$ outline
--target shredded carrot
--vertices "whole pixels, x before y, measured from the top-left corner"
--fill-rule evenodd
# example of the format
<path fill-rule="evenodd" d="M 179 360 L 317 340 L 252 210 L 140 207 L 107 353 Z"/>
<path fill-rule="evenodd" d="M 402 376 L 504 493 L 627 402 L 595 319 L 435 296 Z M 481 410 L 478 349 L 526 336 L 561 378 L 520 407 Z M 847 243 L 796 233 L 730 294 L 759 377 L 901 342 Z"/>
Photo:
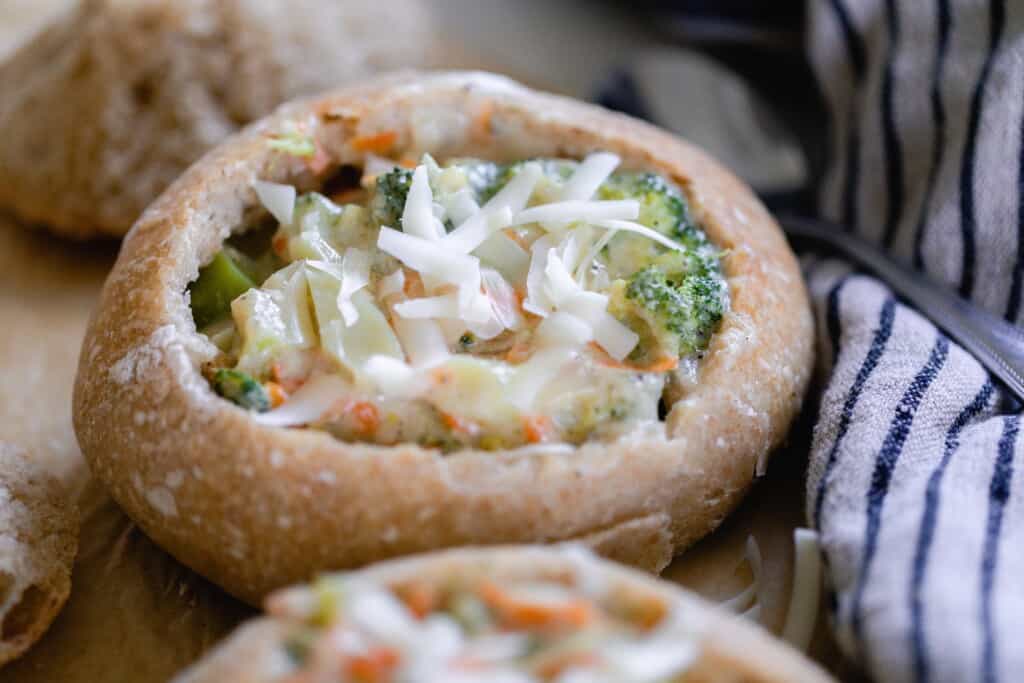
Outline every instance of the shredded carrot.
<path fill-rule="evenodd" d="M 645 367 L 631 366 L 636 369 L 648 372 L 664 372 L 676 369 L 679 363 L 678 358 L 665 357 L 656 361 Z"/>
<path fill-rule="evenodd" d="M 550 605 L 518 600 L 493 583 L 485 582 L 480 589 L 480 598 L 498 613 L 503 625 L 514 628 L 522 628 L 556 626 L 565 626 L 582 627 L 593 618 L 593 608 L 586 600 L 573 600 L 558 604 Z"/>
<path fill-rule="evenodd" d="M 404 281 L 403 292 L 408 298 L 414 298 L 424 296 L 425 290 L 422 280 L 418 272 L 407 268 L 403 269 L 405 274 Z"/>
<path fill-rule="evenodd" d="M 288 238 L 284 235 L 278 235 L 273 238 L 271 246 L 273 251 L 279 256 L 283 256 L 288 246 Z"/>
<path fill-rule="evenodd" d="M 358 431 L 366 435 L 370 435 L 376 432 L 380 424 L 379 412 L 376 406 L 372 403 L 363 401 L 355 402 L 349 407 L 349 411 L 355 419 Z"/>
<path fill-rule="evenodd" d="M 474 120 L 472 131 L 472 135 L 478 139 L 485 139 L 490 136 L 492 118 L 495 110 L 495 106 L 493 100 L 487 100 L 481 104 Z"/>
<path fill-rule="evenodd" d="M 679 363 L 678 358 L 664 357 L 657 360 L 648 365 L 644 366 L 637 365 L 616 360 L 610 356 L 595 342 L 590 342 L 589 346 L 595 353 L 597 362 L 606 367 L 631 370 L 641 372 L 665 372 L 676 369 Z"/>
<path fill-rule="evenodd" d="M 443 411 L 439 411 L 442 421 L 449 430 L 463 434 L 476 434 L 479 430 L 478 425 L 474 422 Z"/>
<path fill-rule="evenodd" d="M 396 131 L 385 131 L 377 133 L 357 136 L 352 139 L 350 143 L 353 149 L 357 151 L 364 152 L 384 153 L 390 150 L 394 145 L 398 137 Z"/>
<path fill-rule="evenodd" d="M 364 654 L 352 657 L 348 660 L 346 668 L 348 677 L 360 683 L 381 683 L 390 680 L 390 676 L 400 663 L 399 653 L 394 648 L 380 647 L 371 650 Z"/>
<path fill-rule="evenodd" d="M 538 443 L 546 440 L 553 430 L 553 423 L 549 417 L 542 415 L 522 417 L 522 424 L 526 438 L 529 443 Z"/>
<path fill-rule="evenodd" d="M 614 359 L 605 352 L 603 348 L 599 346 L 596 342 L 591 341 L 588 345 L 595 355 L 595 360 L 600 364 L 606 367 L 619 368 L 627 368 L 627 365 Z"/>
<path fill-rule="evenodd" d="M 508 237 L 527 252 L 531 251 L 531 245 L 528 243 L 520 232 L 514 228 L 506 228 L 502 230 Z"/>
<path fill-rule="evenodd" d="M 418 164 L 415 158 L 408 157 L 404 157 L 399 161 L 399 165 L 405 168 L 410 169 L 415 168 Z"/>
<path fill-rule="evenodd" d="M 288 399 L 288 394 L 284 389 L 281 384 L 273 381 L 267 381 L 264 385 L 271 402 L 271 406 L 275 408 L 284 403 Z"/>
<path fill-rule="evenodd" d="M 577 652 L 567 652 L 546 660 L 541 663 L 536 667 L 535 672 L 542 680 L 553 680 L 566 670 L 573 667 L 579 667 L 583 668 L 592 665 L 598 661 L 597 653 L 576 651 Z"/>
<path fill-rule="evenodd" d="M 282 366 L 279 362 L 275 362 L 271 365 L 270 374 L 273 381 L 281 386 L 282 389 L 288 394 L 294 393 L 297 389 L 301 387 L 305 380 L 297 378 L 285 378 Z"/>
<path fill-rule="evenodd" d="M 399 596 L 411 612 L 419 619 L 423 619 L 437 608 L 440 600 L 440 596 L 436 588 L 425 582 L 415 582 L 400 591 Z"/>

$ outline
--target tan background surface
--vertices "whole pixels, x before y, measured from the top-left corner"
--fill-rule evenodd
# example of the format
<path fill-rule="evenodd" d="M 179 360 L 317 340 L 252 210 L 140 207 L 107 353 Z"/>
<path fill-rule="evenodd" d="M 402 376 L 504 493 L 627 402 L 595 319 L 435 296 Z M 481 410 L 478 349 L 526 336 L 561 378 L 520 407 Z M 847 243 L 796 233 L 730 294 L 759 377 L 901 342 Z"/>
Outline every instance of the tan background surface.
<path fill-rule="evenodd" d="M 139 532 L 101 489 L 91 482 L 76 445 L 70 422 L 70 395 L 81 335 L 103 280 L 116 255 L 116 243 L 82 245 L 57 240 L 0 214 L 0 438 L 25 446 L 62 476 L 70 495 L 80 498 L 84 523 L 70 601 L 42 641 L 20 661 L 0 671 L 0 681 L 83 681 L 162 681 L 193 660 L 250 611 L 174 561 Z M 780 630 L 791 590 L 792 529 L 802 523 L 802 447 L 776 457 L 769 473 L 738 512 L 720 530 L 678 559 L 664 575 L 716 600 L 730 597 L 748 584 L 750 572 L 742 563 L 745 539 L 753 533 L 764 556 L 762 620 L 771 630 Z M 66 4 L 66 0 L 0 0 L 0 55 L 37 28 L 51 8 Z M 833 648 L 820 624 L 812 653 L 833 662 Z M 459 49 L 461 66 L 473 62 L 474 45 L 469 41 Z M 484 59 L 493 68 L 502 55 L 490 54 Z M 520 74 L 528 70 L 511 62 L 507 69 Z M 571 83 L 552 83 L 550 87 L 571 90 Z"/>

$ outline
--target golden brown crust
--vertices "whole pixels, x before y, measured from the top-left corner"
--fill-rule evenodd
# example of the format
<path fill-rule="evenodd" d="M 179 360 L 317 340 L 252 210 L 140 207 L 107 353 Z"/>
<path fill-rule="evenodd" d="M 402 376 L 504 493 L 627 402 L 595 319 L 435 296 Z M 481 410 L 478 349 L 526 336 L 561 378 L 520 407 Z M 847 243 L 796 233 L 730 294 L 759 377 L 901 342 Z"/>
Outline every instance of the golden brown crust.
<path fill-rule="evenodd" d="M 250 602 L 275 587 L 307 579 L 318 570 L 356 567 L 385 558 L 456 545 L 544 542 L 598 536 L 603 550 L 619 558 L 646 556 L 647 566 L 665 565 L 671 555 L 715 528 L 751 485 L 757 461 L 779 444 L 801 403 L 812 361 L 812 321 L 797 264 L 776 224 L 745 185 L 693 146 L 644 123 L 572 100 L 534 92 L 500 77 L 469 73 L 398 74 L 285 107 L 214 150 L 179 179 L 145 213 L 127 237 L 84 342 L 74 397 L 75 428 L 87 460 L 115 497 L 153 538 L 190 566 Z M 321 143 L 338 160 L 357 158 L 347 143 L 355 135 L 397 129 L 399 150 L 514 158 L 535 155 L 581 156 L 598 147 L 618 152 L 628 166 L 654 168 L 684 186 L 711 240 L 730 250 L 725 265 L 733 304 L 701 367 L 699 385 L 672 407 L 667 422 L 671 437 L 586 444 L 572 452 L 459 452 L 446 456 L 411 444 L 392 448 L 340 442 L 321 432 L 262 428 L 241 410 L 214 395 L 197 369 L 210 347 L 195 331 L 184 294 L 187 284 L 256 203 L 249 185 L 258 177 L 310 186 L 316 181 L 299 161 L 269 152 L 264 137 L 292 119 L 312 125 Z M 641 550 L 631 529 L 638 519 L 649 541 Z M 490 112 L 487 134 L 478 131 L 479 112 Z M 410 120 L 438 124 L 410 129 Z"/>
<path fill-rule="evenodd" d="M 358 575 L 375 582 L 395 587 L 410 582 L 447 585 L 454 581 L 472 583 L 484 578 L 500 585 L 518 581 L 543 580 L 564 580 L 584 572 L 588 581 L 599 581 L 612 593 L 622 592 L 682 607 L 694 629 L 699 645 L 698 658 L 685 677 L 688 682 L 713 683 L 803 683 L 833 681 L 832 677 L 800 653 L 773 637 L 761 627 L 743 618 L 725 612 L 677 585 L 651 578 L 641 573 L 565 548 L 544 548 L 534 546 L 451 550 L 386 562 L 363 570 Z M 178 676 L 173 683 L 200 683 L 229 680 L 247 683 L 269 683 L 273 680 L 274 652 L 280 652 L 281 636 L 287 632 L 286 623 L 265 617 L 249 622 L 224 641 L 208 656 Z"/>
<path fill-rule="evenodd" d="M 67 600 L 71 584 L 70 577 L 78 542 L 78 509 L 58 481 L 36 465 L 24 451 L 0 442 L 0 666 L 20 656 L 42 636 Z"/>

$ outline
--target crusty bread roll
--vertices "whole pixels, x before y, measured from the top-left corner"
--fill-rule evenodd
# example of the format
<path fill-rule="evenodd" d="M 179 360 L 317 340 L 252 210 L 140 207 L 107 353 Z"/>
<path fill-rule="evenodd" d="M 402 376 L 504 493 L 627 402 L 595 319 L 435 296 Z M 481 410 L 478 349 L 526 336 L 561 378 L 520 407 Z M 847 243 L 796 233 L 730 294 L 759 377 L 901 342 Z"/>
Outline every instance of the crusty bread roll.
<path fill-rule="evenodd" d="M 27 221 L 42 223 L 69 237 L 122 236 L 149 202 L 202 153 L 241 126 L 271 111 L 280 102 L 388 69 L 422 65 L 429 46 L 429 15 L 418 0 L 343 0 L 81 0 L 0 66 L 0 130 L 0 203 Z"/>
<path fill-rule="evenodd" d="M 17 658 L 41 637 L 60 610 L 69 595 L 71 570 L 78 544 L 78 509 L 58 481 L 33 463 L 29 455 L 14 446 L 0 442 L 0 665 Z"/>
<path fill-rule="evenodd" d="M 542 581 L 580 591 L 598 604 L 626 597 L 631 601 L 652 603 L 668 614 L 675 611 L 684 618 L 693 640 L 665 643 L 665 647 L 679 651 L 695 645 L 695 657 L 680 677 L 672 676 L 671 681 L 773 683 L 824 682 L 834 680 L 813 662 L 744 618 L 727 613 L 674 584 L 651 578 L 570 547 L 530 547 L 452 550 L 383 563 L 347 576 L 353 586 L 381 586 L 400 594 L 404 591 L 444 590 L 450 586 L 477 586 L 485 583 L 513 591 L 517 585 L 535 586 Z M 301 679 L 286 677 L 290 673 L 285 644 L 301 627 L 302 622 L 273 605 L 302 598 L 304 588 L 274 595 L 268 602 L 272 615 L 247 622 L 209 654 L 174 679 L 174 683 L 202 683 L 231 680 L 240 683 L 263 683 Z M 347 680 L 346 678 L 302 678 L 302 680 Z M 646 657 L 657 657 L 655 652 L 647 652 Z"/>
<path fill-rule="evenodd" d="M 148 534 L 182 561 L 247 601 L 257 601 L 270 589 L 307 579 L 318 571 L 355 567 L 389 557 L 458 545 L 585 540 L 612 557 L 658 570 L 676 553 L 715 528 L 743 497 L 768 453 L 780 443 L 800 407 L 812 362 L 812 323 L 804 286 L 794 257 L 774 220 L 743 183 L 693 146 L 650 125 L 587 104 L 533 91 L 489 73 L 403 73 L 288 105 L 223 144 L 186 172 L 145 212 L 124 243 L 84 342 L 74 396 L 75 431 L 92 469 Z M 619 154 L 624 166 L 658 171 L 679 184 L 710 240 L 728 251 L 723 263 L 732 303 L 699 366 L 699 381 L 671 406 L 660 434 L 551 450 L 529 448 L 492 452 L 462 450 L 447 455 L 409 443 L 392 447 L 344 442 L 316 430 L 269 428 L 212 392 L 200 369 L 217 351 L 195 328 L 185 289 L 231 233 L 264 216 L 251 187 L 256 178 L 316 187 L 341 164 L 365 161 L 359 143 L 387 130 L 397 158 L 429 151 L 439 158 L 468 155 L 501 160 L 547 155 L 579 158 L 598 148 Z M 267 138 L 298 126 L 313 136 L 330 163 L 312 171 L 306 161 L 270 150 Z M 479 130 L 483 111 L 489 130 Z"/>

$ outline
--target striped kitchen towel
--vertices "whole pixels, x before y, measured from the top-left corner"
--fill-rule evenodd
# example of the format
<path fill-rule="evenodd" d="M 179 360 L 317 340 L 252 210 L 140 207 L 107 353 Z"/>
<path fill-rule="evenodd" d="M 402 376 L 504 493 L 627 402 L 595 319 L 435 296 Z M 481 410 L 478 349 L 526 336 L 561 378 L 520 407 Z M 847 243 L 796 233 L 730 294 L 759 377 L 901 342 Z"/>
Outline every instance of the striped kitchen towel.
<path fill-rule="evenodd" d="M 878 282 L 834 261 L 810 263 L 807 273 L 819 323 L 820 358 L 830 379 L 823 395 L 810 458 L 806 505 L 808 520 L 820 533 L 830 581 L 833 624 L 842 649 L 879 681 L 1024 681 L 1024 456 L 1018 403 L 1009 402 L 981 365 Z M 807 48 L 831 116 L 831 164 L 820 194 L 821 212 L 1008 320 L 1021 322 L 1024 240 L 1024 0 L 808 0 Z"/>

